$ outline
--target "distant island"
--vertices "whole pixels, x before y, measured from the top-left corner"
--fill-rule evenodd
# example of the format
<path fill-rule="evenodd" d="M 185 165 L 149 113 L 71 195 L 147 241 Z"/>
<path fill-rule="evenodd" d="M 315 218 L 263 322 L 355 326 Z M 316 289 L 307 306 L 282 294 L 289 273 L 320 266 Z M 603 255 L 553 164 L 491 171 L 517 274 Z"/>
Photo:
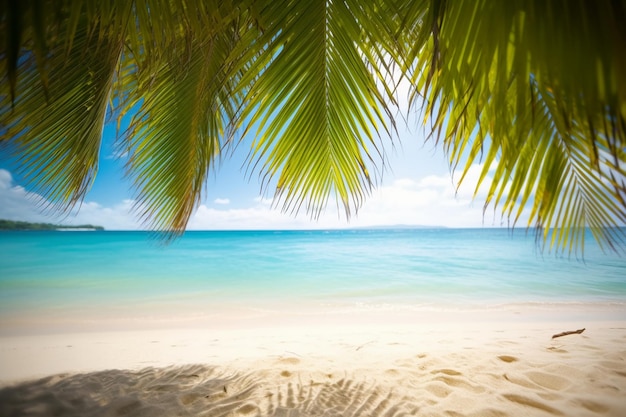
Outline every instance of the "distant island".
<path fill-rule="evenodd" d="M 58 225 L 47 223 L 34 223 L 22 221 L 15 221 L 0 219 L 0 231 L 4 231 L 11 230 L 15 231 L 36 230 L 86 230 L 101 231 L 105 228 L 101 226 L 87 225 Z"/>

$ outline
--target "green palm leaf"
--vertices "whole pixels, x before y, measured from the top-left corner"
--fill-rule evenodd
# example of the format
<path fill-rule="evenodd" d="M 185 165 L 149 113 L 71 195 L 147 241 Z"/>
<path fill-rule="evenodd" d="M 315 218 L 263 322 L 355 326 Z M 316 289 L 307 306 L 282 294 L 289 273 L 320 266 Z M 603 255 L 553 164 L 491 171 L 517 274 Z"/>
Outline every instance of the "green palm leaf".
<path fill-rule="evenodd" d="M 387 121 L 391 119 L 383 98 L 376 85 L 376 79 L 383 76 L 372 61 L 381 56 L 381 51 L 367 43 L 368 26 L 358 2 L 332 2 L 324 0 L 306 1 L 271 2 L 262 12 L 264 31 L 255 49 L 243 56 L 254 56 L 251 67 L 242 81 L 242 88 L 247 92 L 245 114 L 252 125 L 258 126 L 250 162 L 259 167 L 266 184 L 275 179 L 276 198 L 283 202 L 283 209 L 297 212 L 303 205 L 314 217 L 319 215 L 332 193 L 343 206 L 347 216 L 359 207 L 375 182 L 374 159 L 383 157 L 377 141 L 377 131 L 387 129 Z"/>
<path fill-rule="evenodd" d="M 75 19 L 71 11 L 62 8 L 61 13 L 67 13 L 68 19 L 55 20 L 53 13 L 45 22 L 43 31 L 41 27 L 27 26 L 23 38 L 26 45 L 36 45 L 33 49 L 20 55 L 17 62 L 3 61 L 4 67 L 8 73 L 9 83 L 3 83 L 0 92 L 0 107 L 2 131 L 1 144 L 9 148 L 20 164 L 21 172 L 35 187 L 35 191 L 46 196 L 54 208 L 64 210 L 79 202 L 88 190 L 97 171 L 103 125 L 105 119 L 111 89 L 123 46 L 123 39 L 118 31 L 109 29 L 116 25 L 114 21 L 90 21 L 79 16 Z M 37 24 L 40 16 L 36 15 L 34 9 L 24 9 L 23 21 L 33 18 Z M 3 49 L 10 57 L 14 55 L 13 46 L 4 44 Z M 45 33 L 46 44 L 43 43 L 40 31 Z M 124 16 L 124 9 L 118 11 L 120 18 Z M 18 76 L 13 79 L 13 70 Z M 11 64 L 17 65 L 12 71 Z"/>
<path fill-rule="evenodd" d="M 133 38 L 131 51 L 157 47 L 149 53 L 130 53 L 125 55 L 123 72 L 117 89 L 125 94 L 116 97 L 120 100 L 116 110 L 118 117 L 133 116 L 130 126 L 119 145 L 129 154 L 126 167 L 137 193 L 136 207 L 142 219 L 153 229 L 174 233 L 182 233 L 194 209 L 201 199 L 207 174 L 232 136 L 231 124 L 235 123 L 241 100 L 232 90 L 238 76 L 227 71 L 227 61 L 239 36 L 239 26 L 235 23 L 216 32 L 196 30 L 192 36 L 193 24 L 203 27 L 215 27 L 224 21 L 213 21 L 211 14 L 207 13 L 189 26 L 184 26 L 189 20 L 184 9 L 175 9 L 165 2 L 166 10 L 154 11 L 135 20 L 138 28 L 135 33 L 155 33 L 163 24 L 152 19 L 153 14 L 167 17 L 168 23 L 180 22 L 157 39 Z"/>
<path fill-rule="evenodd" d="M 236 132 L 255 132 L 249 159 L 251 172 L 260 174 L 264 188 L 276 187 L 275 200 L 285 211 L 296 212 L 303 207 L 315 218 L 333 197 L 349 216 L 358 209 L 378 179 L 386 154 L 380 135 L 391 136 L 397 122 L 393 114 L 398 69 L 413 82 L 413 103 L 421 106 L 434 135 L 448 153 L 451 166 L 465 175 L 474 162 L 484 162 L 479 183 L 490 182 L 487 202 L 515 224 L 528 212 L 529 220 L 556 249 L 572 251 L 582 246 L 586 227 L 611 248 L 625 247 L 624 230 L 615 227 L 625 223 L 626 60 L 624 56 L 626 7 L 623 1 L 574 2 L 569 0 L 451 1 L 441 0 L 249 1 L 125 0 L 103 2 L 38 0 L 0 3 L 0 73 L 0 143 L 16 157 L 29 183 L 59 210 L 70 208 L 85 195 L 97 170 L 102 127 L 107 114 L 120 120 L 133 117 L 127 132 L 120 136 L 118 145 L 129 154 L 127 172 L 137 192 L 137 211 L 151 228 L 180 233 L 202 196 L 206 175 L 226 148 L 242 139 Z"/>
<path fill-rule="evenodd" d="M 625 170 L 623 165 L 626 134 L 625 82 L 621 76 L 626 68 L 621 50 L 626 39 L 622 23 L 626 8 L 623 2 L 514 1 L 502 2 L 481 1 L 452 2 L 434 0 L 422 3 L 423 8 L 406 9 L 413 16 L 407 20 L 424 22 L 416 30 L 419 36 L 408 37 L 405 67 L 413 72 L 415 104 L 421 103 L 419 97 L 425 97 L 425 109 L 437 138 L 442 141 L 453 167 L 462 167 L 463 177 L 473 163 L 483 158 L 482 183 L 494 169 L 494 175 L 486 203 L 502 204 L 503 215 L 516 222 L 529 202 L 533 200 L 528 226 L 536 226 L 557 250 L 581 249 L 586 227 L 590 228 L 598 240 L 615 248 L 624 244 L 624 230 L 618 228 L 626 220 L 626 206 L 623 201 Z"/>

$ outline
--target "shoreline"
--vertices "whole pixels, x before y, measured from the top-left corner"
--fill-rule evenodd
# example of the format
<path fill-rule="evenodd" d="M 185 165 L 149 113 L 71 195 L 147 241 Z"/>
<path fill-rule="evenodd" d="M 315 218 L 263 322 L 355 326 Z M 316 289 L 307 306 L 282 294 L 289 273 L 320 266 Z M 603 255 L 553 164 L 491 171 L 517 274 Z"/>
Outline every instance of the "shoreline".
<path fill-rule="evenodd" d="M 366 324 L 389 324 L 421 325 L 433 323 L 461 323 L 484 322 L 508 323 L 541 322 L 571 322 L 626 321 L 626 300 L 548 301 L 498 303 L 460 302 L 417 304 L 399 303 L 323 302 L 313 303 L 300 299 L 276 302 L 272 300 L 244 301 L 222 300 L 218 303 L 203 304 L 181 299 L 173 299 L 168 302 L 141 304 L 118 303 L 106 307 L 98 305 L 88 307 L 42 308 L 25 311 L 4 312 L 0 317 L 0 337 L 111 331 L 139 331 L 146 330 L 207 328 L 223 330 L 252 328 L 266 325 L 279 326 L 298 324 L 320 327 L 332 323 L 348 326 Z"/>

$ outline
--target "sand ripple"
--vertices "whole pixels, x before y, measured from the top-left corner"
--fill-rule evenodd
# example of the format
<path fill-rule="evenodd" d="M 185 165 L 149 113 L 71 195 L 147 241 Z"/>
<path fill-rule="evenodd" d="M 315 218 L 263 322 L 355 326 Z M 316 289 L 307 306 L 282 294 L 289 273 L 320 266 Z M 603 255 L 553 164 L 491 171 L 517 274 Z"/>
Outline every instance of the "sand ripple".
<path fill-rule="evenodd" d="M 421 356 L 397 362 L 398 367 L 383 371 L 367 369 L 329 373 L 308 370 L 295 358 L 277 359 L 269 363 L 270 367 L 246 373 L 215 367 L 196 365 L 128 371 L 115 370 L 75 375 L 57 375 L 0 389 L 0 417 L 85 416 L 139 416 L 286 416 L 375 416 L 388 417 L 411 416 L 484 416 L 488 417 L 525 416 L 623 416 L 626 404 L 621 400 L 626 392 L 626 378 L 602 366 L 602 361 L 592 368 L 580 370 L 552 364 L 532 365 L 512 356 L 485 358 L 481 366 L 482 372 L 471 371 L 467 366 L 457 369 L 442 367 L 442 359 L 432 360 Z M 487 363 L 510 369 L 499 375 Z M 590 380 L 600 375 L 607 377 L 590 384 Z M 611 365 L 619 364 L 624 369 L 623 361 L 612 360 Z"/>
<path fill-rule="evenodd" d="M 619 328 L 548 342 L 510 334 L 501 337 L 460 339 L 457 347 L 433 343 L 425 352 L 416 348 L 425 344 L 388 344 L 374 338 L 372 342 L 344 343 L 341 338 L 326 347 L 335 347 L 334 355 L 318 353 L 321 343 L 315 349 L 305 350 L 312 345 L 290 345 L 296 352 L 276 354 L 277 345 L 268 354 L 228 363 L 223 366 L 191 365 L 133 370 L 115 370 L 78 374 L 62 374 L 0 388 L 0 417 L 79 416 L 83 417 L 170 416 L 252 417 L 261 416 L 292 417 L 374 416 L 387 417 L 416 416 L 478 417 L 557 416 L 595 416 L 626 417 L 626 329 Z"/>
<path fill-rule="evenodd" d="M 366 415 L 393 416 L 416 412 L 417 408 L 407 399 L 373 383 L 343 379 L 332 381 L 302 381 L 293 376 L 285 381 L 270 381 L 255 373 L 247 374 L 236 374 L 205 366 L 185 366 L 165 369 L 145 369 L 137 372 L 119 371 L 109 371 L 76 375 L 60 375 L 3 389 L 0 393 L 0 415 L 7 416 L 196 416 L 312 416 L 318 415 L 356 416 Z"/>

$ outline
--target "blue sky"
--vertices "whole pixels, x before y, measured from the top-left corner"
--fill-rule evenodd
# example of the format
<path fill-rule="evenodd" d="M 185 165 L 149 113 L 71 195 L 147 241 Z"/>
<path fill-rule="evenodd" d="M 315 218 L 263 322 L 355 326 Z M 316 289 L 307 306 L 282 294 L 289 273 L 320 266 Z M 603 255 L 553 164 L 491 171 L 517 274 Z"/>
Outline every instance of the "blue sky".
<path fill-rule="evenodd" d="M 196 230 L 269 229 L 315 229 L 396 225 L 444 226 L 449 227 L 480 227 L 505 226 L 499 215 L 490 210 L 483 216 L 483 204 L 486 193 L 485 186 L 481 187 L 476 198 L 473 197 L 480 166 L 473 166 L 461 187 L 457 190 L 443 152 L 433 141 L 425 142 L 423 129 L 416 120 L 409 119 L 405 127 L 399 122 L 398 137 L 394 139 L 394 148 L 389 140 L 384 140 L 389 163 L 378 186 L 356 215 L 348 221 L 339 215 L 334 202 L 330 202 L 327 209 L 319 219 L 313 221 L 304 211 L 296 216 L 283 213 L 272 205 L 272 190 L 266 195 L 261 195 L 261 182 L 256 174 L 250 177 L 246 175 L 245 164 L 248 149 L 243 143 L 230 157 L 223 160 L 209 178 L 203 200 L 188 224 L 188 229 Z M 62 217 L 41 211 L 46 199 L 30 191 L 5 153 L 0 156 L 0 218 L 16 220 L 70 224 L 98 224 L 109 230 L 131 230 L 144 228 L 133 211 L 133 193 L 130 182 L 124 178 L 124 155 L 117 155 L 114 145 L 115 123 L 105 125 L 98 173 L 92 188 L 81 206 L 68 215 Z"/>
<path fill-rule="evenodd" d="M 479 167 L 476 166 L 461 188 L 455 193 L 454 181 L 442 152 L 434 143 L 424 141 L 423 129 L 412 123 L 413 128 L 401 130 L 393 148 L 388 145 L 389 165 L 383 174 L 382 181 L 355 216 L 348 221 L 338 215 L 333 201 L 319 220 L 312 220 L 305 212 L 295 216 L 282 213 L 279 208 L 272 207 L 271 195 L 261 195 L 261 185 L 258 176 L 246 176 L 244 163 L 248 148 L 242 146 L 229 158 L 222 161 L 218 169 L 209 178 L 204 199 L 190 221 L 188 229 L 305 229 L 378 226 L 385 225 L 411 225 L 465 227 L 502 226 L 499 215 L 494 217 L 492 210 L 483 217 L 482 210 L 484 191 L 479 192 L 477 199 L 472 198 Z M 64 217 L 47 214 L 39 208 L 43 198 L 30 192 L 5 154 L 0 156 L 0 217 L 15 220 L 58 222 L 66 224 L 99 224 L 110 230 L 129 229 L 143 229 L 132 210 L 133 196 L 130 182 L 123 177 L 124 156 L 115 156 L 114 140 L 115 132 L 114 126 L 108 124 L 104 131 L 99 171 L 92 188 L 79 209 Z"/>

